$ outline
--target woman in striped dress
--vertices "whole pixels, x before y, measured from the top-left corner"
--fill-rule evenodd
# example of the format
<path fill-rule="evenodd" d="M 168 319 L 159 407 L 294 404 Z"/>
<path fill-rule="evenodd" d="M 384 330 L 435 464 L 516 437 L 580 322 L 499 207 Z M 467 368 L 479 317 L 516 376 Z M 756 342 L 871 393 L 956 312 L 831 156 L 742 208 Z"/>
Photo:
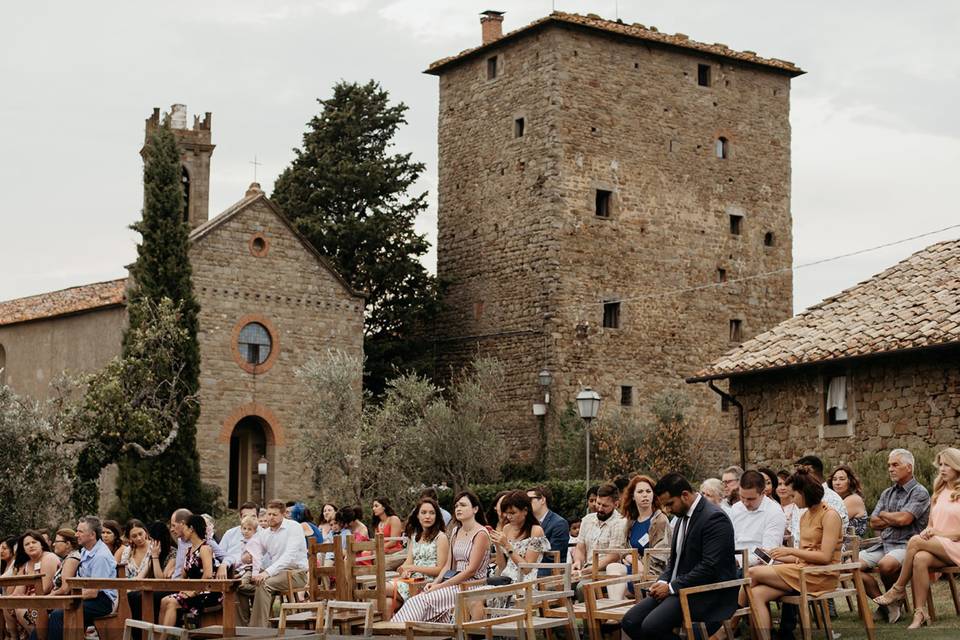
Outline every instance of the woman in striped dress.
<path fill-rule="evenodd" d="M 464 491 L 457 496 L 454 510 L 455 526 L 452 536 L 452 556 L 450 570 L 442 573 L 419 594 L 404 603 L 403 607 L 394 615 L 393 621 L 449 622 L 456 603 L 459 584 L 473 580 L 485 579 L 490 558 L 490 538 L 485 527 L 483 512 L 478 499 L 472 492 Z"/>

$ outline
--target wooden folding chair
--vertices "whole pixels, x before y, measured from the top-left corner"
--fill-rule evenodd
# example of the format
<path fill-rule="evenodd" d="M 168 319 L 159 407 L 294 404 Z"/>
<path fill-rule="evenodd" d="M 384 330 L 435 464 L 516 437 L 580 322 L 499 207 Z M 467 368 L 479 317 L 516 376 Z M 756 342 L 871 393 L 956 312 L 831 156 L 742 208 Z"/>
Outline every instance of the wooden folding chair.
<path fill-rule="evenodd" d="M 501 609 L 486 606 L 486 600 L 491 598 L 512 596 L 516 599 L 524 600 L 524 596 L 532 593 L 532 584 L 528 582 L 494 587 L 477 585 L 480 581 L 461 584 L 451 623 L 422 622 L 408 621 L 404 624 L 404 633 L 406 640 L 428 637 L 443 637 L 465 640 L 468 635 L 483 635 L 489 640 L 496 636 L 511 636 L 528 640 L 535 640 L 531 600 L 527 598 L 528 604 L 522 607 Z"/>
<path fill-rule="evenodd" d="M 815 606 L 817 621 L 821 624 L 827 638 L 833 638 L 832 624 L 827 604 L 829 600 L 852 595 L 856 597 L 858 613 L 862 621 L 869 640 L 875 640 L 875 634 L 872 613 L 869 607 L 863 584 L 860 561 L 827 565 L 812 565 L 803 567 L 800 572 L 800 595 L 788 595 L 780 598 L 780 603 L 798 605 L 804 640 L 812 640 L 812 630 L 810 614 L 811 605 Z M 808 593 L 807 577 L 814 574 L 835 572 L 841 575 L 850 572 L 854 587 L 850 588 L 840 584 L 837 589 L 817 596 Z"/>
<path fill-rule="evenodd" d="M 643 575 L 632 574 L 610 578 L 589 583 L 584 586 L 585 612 L 583 617 L 589 637 L 593 640 L 602 640 L 602 623 L 620 623 L 626 613 L 642 599 L 642 589 L 650 586 L 654 581 L 645 579 Z M 633 585 L 633 594 L 623 600 L 615 600 L 603 597 L 603 591 L 612 585 Z"/>
<path fill-rule="evenodd" d="M 755 636 L 755 627 L 753 613 L 752 594 L 750 589 L 751 581 L 749 577 L 680 589 L 678 596 L 680 602 L 684 633 L 688 639 L 695 638 L 694 631 L 695 625 L 700 633 L 700 638 L 709 638 L 706 623 L 715 621 L 694 621 L 691 616 L 689 600 L 691 596 L 725 589 L 742 588 L 746 590 L 748 604 L 735 610 L 729 619 L 721 621 L 721 627 L 725 632 L 728 639 L 733 640 L 736 623 L 741 617 L 746 616 L 750 624 L 751 634 Z"/>
<path fill-rule="evenodd" d="M 958 598 L 957 577 L 960 573 L 960 567 L 950 566 L 931 572 L 931 578 L 927 598 L 927 606 L 931 621 L 937 622 L 937 615 L 935 607 L 935 601 L 933 595 L 934 575 L 938 573 L 947 581 L 950 589 L 956 615 L 960 616 L 960 598 Z"/>

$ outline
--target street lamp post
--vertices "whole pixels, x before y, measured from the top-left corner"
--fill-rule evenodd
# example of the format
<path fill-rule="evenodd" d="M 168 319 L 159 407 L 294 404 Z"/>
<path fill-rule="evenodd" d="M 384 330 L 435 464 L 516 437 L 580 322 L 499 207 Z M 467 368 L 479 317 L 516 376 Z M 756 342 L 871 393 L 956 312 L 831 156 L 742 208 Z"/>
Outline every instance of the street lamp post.
<path fill-rule="evenodd" d="M 266 487 L 266 480 L 268 473 L 268 460 L 262 455 L 257 464 L 257 470 L 260 481 L 260 502 L 261 508 L 265 505 Z"/>
<path fill-rule="evenodd" d="M 586 487 L 589 491 L 590 483 L 590 427 L 591 421 L 597 417 L 601 399 L 600 395 L 589 387 L 585 387 L 576 397 L 578 413 L 585 424 L 586 444 Z"/>

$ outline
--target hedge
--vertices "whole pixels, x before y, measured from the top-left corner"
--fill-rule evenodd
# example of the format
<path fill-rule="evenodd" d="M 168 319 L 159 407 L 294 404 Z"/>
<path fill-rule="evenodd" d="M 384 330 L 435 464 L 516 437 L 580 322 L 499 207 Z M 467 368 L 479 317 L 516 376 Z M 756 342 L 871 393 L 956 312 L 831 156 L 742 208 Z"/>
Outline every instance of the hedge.
<path fill-rule="evenodd" d="M 580 480 L 566 481 L 555 480 L 551 481 L 523 483 L 518 481 L 490 484 L 476 485 L 470 488 L 479 498 L 484 514 L 492 508 L 493 499 L 499 491 L 517 489 L 524 490 L 533 486 L 544 486 L 551 492 L 552 498 L 549 505 L 550 509 L 570 521 L 582 518 L 586 511 L 586 489 L 584 481 Z M 452 489 L 442 489 L 438 491 L 440 506 L 453 513 L 454 493 Z"/>

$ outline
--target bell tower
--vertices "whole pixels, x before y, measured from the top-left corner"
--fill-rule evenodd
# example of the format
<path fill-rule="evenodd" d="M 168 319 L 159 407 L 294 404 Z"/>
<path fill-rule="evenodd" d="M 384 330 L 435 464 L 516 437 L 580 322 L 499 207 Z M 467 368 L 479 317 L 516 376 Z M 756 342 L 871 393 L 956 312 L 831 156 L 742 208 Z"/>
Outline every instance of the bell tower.
<path fill-rule="evenodd" d="M 146 119 L 145 144 L 155 128 L 168 119 L 180 152 L 181 170 L 181 179 L 183 183 L 185 203 L 185 218 L 192 230 L 208 220 L 210 160 L 215 145 L 211 144 L 212 113 L 207 111 L 202 119 L 198 115 L 194 115 L 192 128 L 187 128 L 187 107 L 182 104 L 172 104 L 169 112 L 161 116 L 159 108 L 154 108 L 152 115 Z"/>

